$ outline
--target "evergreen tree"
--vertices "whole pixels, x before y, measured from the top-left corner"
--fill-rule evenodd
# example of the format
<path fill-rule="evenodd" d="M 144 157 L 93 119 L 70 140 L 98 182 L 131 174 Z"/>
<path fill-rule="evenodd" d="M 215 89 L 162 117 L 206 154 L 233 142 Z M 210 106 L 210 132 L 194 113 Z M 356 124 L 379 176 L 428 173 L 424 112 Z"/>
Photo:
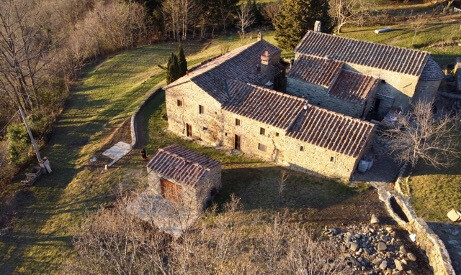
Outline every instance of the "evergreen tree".
<path fill-rule="evenodd" d="M 171 55 L 168 61 L 167 66 L 167 73 L 166 78 L 167 84 L 169 84 L 180 78 L 180 72 L 178 60 L 177 56 L 173 53 L 171 53 Z"/>
<path fill-rule="evenodd" d="M 288 50 L 293 50 L 297 45 L 308 30 L 313 30 L 315 22 L 318 20 L 322 22 L 322 31 L 331 32 L 332 28 L 331 19 L 329 13 L 329 6 L 327 0 L 284 0 L 279 16 L 276 19 L 274 23 L 275 33 L 275 38 L 281 48 Z"/>
<path fill-rule="evenodd" d="M 183 47 L 180 44 L 179 49 L 178 56 L 179 74 L 180 77 L 185 75 L 187 71 L 187 62 Z"/>

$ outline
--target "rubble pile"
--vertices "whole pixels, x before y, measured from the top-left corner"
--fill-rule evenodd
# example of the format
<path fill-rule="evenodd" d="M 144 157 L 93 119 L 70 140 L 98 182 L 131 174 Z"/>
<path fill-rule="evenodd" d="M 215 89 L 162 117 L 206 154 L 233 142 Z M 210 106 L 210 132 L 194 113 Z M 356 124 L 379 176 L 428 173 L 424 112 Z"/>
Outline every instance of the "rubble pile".
<path fill-rule="evenodd" d="M 345 262 L 354 270 L 364 274 L 415 274 L 411 267 L 418 258 L 412 253 L 407 251 L 404 246 L 402 241 L 396 236 L 396 233 L 392 227 L 388 226 L 384 228 L 378 226 L 376 222 L 372 219 L 372 225 L 355 225 L 342 228 L 325 228 L 324 234 L 335 241 L 342 251 Z"/>

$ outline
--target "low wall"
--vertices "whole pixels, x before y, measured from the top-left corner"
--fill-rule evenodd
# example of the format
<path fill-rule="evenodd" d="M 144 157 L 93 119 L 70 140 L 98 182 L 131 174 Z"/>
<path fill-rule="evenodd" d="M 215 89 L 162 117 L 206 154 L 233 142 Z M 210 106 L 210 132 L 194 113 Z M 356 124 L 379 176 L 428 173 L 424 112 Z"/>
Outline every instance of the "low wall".
<path fill-rule="evenodd" d="M 151 93 L 138 107 L 131 117 L 130 129 L 132 142 L 131 143 L 132 148 L 136 148 L 139 142 L 139 133 L 140 129 L 139 120 L 139 115 L 141 111 L 147 104 L 157 93 L 158 92 L 162 90 L 162 88 L 158 88 Z"/>
<path fill-rule="evenodd" d="M 447 250 L 440 238 L 432 231 L 424 220 L 420 218 L 418 218 L 407 199 L 403 197 L 395 191 L 387 190 L 383 187 L 375 186 L 378 190 L 379 198 L 384 202 L 389 213 L 400 226 L 411 234 L 416 234 L 416 242 L 420 248 L 424 250 L 429 259 L 429 263 L 435 274 L 451 275 L 455 275 L 455 272 L 453 268 L 452 263 Z M 403 219 L 395 210 L 395 203 L 400 207 L 408 222 Z M 392 200 L 395 200 L 394 207 L 392 205 Z"/>

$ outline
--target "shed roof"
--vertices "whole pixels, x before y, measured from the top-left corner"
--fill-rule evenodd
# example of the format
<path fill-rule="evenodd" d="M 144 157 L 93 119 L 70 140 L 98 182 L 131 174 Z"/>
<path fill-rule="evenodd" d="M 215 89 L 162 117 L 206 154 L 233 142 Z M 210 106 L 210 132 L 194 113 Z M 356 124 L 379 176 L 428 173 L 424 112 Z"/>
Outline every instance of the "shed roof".
<path fill-rule="evenodd" d="M 331 82 L 335 79 L 335 77 L 340 71 L 344 63 L 330 59 L 303 55 L 302 54 L 298 56 L 289 72 L 288 71 L 287 77 L 296 79 L 314 84 L 326 87 L 330 86 Z"/>
<path fill-rule="evenodd" d="M 192 185 L 196 185 L 198 183 L 209 173 L 210 169 L 220 166 L 220 162 L 198 153 L 178 145 L 172 145 L 159 150 L 149 162 L 148 161 L 147 167 L 151 169 L 162 177 L 173 181 L 177 183 Z"/>
<path fill-rule="evenodd" d="M 348 71 L 343 69 L 333 83 L 329 90 L 329 94 L 338 98 L 354 102 L 361 102 L 367 99 L 370 94 L 378 85 L 379 79 L 370 76 Z"/>
<path fill-rule="evenodd" d="M 332 35 L 319 32 L 308 31 L 300 43 L 295 50 L 296 53 L 321 57 L 327 57 L 344 62 L 356 64 L 417 76 L 421 75 L 424 67 L 430 55 L 428 52 L 381 44 Z"/>

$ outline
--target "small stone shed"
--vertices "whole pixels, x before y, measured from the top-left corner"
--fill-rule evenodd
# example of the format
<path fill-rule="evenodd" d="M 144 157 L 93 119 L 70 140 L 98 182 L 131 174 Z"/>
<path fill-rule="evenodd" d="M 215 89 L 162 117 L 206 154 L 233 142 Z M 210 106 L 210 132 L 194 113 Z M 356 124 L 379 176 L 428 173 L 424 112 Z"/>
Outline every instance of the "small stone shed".
<path fill-rule="evenodd" d="M 172 145 L 159 150 L 147 164 L 148 180 L 149 187 L 155 195 L 159 195 L 182 208 L 186 208 L 196 213 L 201 213 L 221 188 L 221 163 L 208 157 L 185 148 L 178 145 Z"/>

